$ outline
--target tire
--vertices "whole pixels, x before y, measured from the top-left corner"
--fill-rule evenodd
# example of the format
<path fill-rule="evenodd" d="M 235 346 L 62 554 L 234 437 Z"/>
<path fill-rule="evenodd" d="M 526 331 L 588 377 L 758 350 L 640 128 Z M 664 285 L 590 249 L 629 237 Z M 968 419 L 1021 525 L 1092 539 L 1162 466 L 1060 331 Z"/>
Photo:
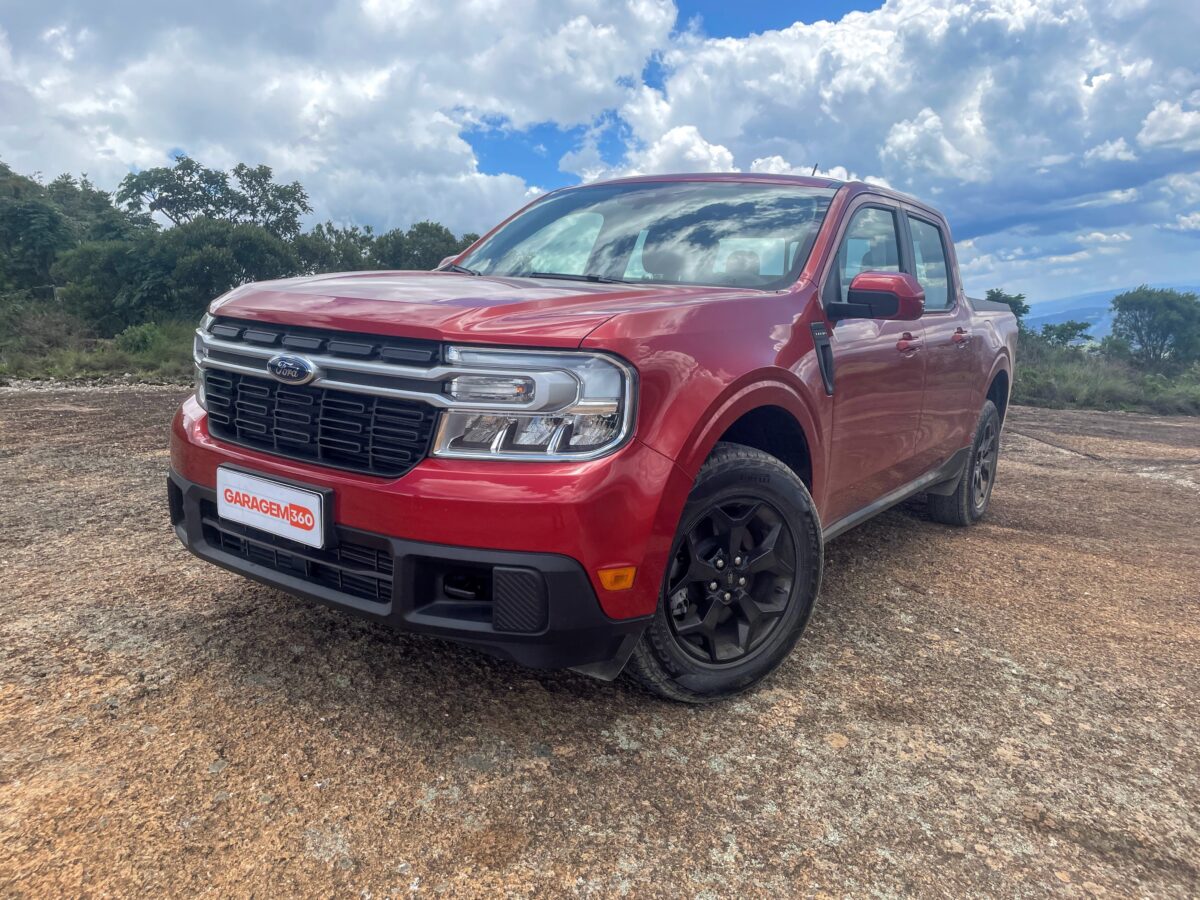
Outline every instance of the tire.
<path fill-rule="evenodd" d="M 957 526 L 968 526 L 980 520 L 987 510 L 995 481 L 1000 445 L 1000 418 L 996 407 L 990 399 L 984 405 L 972 445 L 968 462 L 953 493 L 949 495 L 928 494 L 928 508 L 931 519 L 940 523 Z"/>
<path fill-rule="evenodd" d="M 770 674 L 789 654 L 807 624 L 822 580 L 823 552 L 819 519 L 807 488 L 791 469 L 767 453 L 736 444 L 719 443 L 703 465 L 685 507 L 664 575 L 658 608 L 624 670 L 644 687 L 665 698 L 688 703 L 712 702 L 740 694 Z"/>

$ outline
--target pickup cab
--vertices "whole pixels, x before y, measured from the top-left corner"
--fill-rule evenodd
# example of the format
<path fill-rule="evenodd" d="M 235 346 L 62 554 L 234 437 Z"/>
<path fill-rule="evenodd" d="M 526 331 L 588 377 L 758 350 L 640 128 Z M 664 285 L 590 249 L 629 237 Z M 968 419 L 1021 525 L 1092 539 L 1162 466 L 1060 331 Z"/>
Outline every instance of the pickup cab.
<path fill-rule="evenodd" d="M 412 631 L 454 640 L 529 666 L 574 669 L 609 680 L 624 672 L 664 697 L 691 702 L 715 700 L 749 688 L 782 662 L 803 632 L 821 585 L 824 543 L 916 493 L 925 493 L 933 520 L 965 527 L 985 515 L 996 477 L 999 440 L 1012 381 L 1017 326 L 1009 308 L 965 297 L 948 225 L 936 209 L 878 186 L 818 178 L 737 174 L 641 177 L 558 190 L 540 197 L 436 270 L 342 273 L 242 285 L 212 302 L 195 336 L 196 389 L 173 420 L 168 491 L 172 522 L 182 544 L 205 560 L 291 593 Z"/>

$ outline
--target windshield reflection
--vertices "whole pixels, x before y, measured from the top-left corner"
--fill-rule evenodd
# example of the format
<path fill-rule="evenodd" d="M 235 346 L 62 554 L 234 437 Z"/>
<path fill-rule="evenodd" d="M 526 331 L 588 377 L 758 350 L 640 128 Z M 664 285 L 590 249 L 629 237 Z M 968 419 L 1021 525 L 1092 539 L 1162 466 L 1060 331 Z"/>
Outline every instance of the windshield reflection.
<path fill-rule="evenodd" d="M 548 196 L 499 230 L 460 262 L 481 274 L 535 277 L 575 277 L 588 280 L 715 285 L 769 290 L 783 288 L 795 279 L 807 258 L 835 190 L 797 185 L 726 182 L 639 182 L 577 188 Z"/>

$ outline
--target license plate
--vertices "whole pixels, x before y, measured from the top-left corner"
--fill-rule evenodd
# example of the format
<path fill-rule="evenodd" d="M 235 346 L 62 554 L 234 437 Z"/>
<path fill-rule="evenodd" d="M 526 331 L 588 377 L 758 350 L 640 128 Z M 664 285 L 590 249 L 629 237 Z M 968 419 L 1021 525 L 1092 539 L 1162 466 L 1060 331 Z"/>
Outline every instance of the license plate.
<path fill-rule="evenodd" d="M 306 490 L 226 468 L 217 468 L 217 508 L 220 517 L 313 547 L 319 548 L 324 546 L 323 495 L 317 492 Z"/>

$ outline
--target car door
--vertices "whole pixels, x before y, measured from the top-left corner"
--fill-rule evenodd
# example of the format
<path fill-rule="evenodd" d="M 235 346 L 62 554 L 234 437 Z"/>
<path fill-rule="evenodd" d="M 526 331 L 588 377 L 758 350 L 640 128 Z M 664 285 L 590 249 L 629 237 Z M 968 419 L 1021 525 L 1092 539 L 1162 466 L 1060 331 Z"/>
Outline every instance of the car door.
<path fill-rule="evenodd" d="M 867 506 L 919 475 L 914 464 L 925 377 L 925 355 L 922 348 L 922 323 L 868 319 L 841 319 L 828 325 L 835 377 L 829 463 L 830 483 L 825 517 L 830 524 Z M 851 280 L 862 271 L 906 271 L 907 257 L 898 207 L 881 198 L 870 198 L 850 212 L 821 287 L 824 303 L 845 301 Z"/>
<path fill-rule="evenodd" d="M 914 275 L 925 291 L 925 311 L 920 322 L 924 329 L 926 365 L 924 397 L 918 451 L 921 469 L 928 470 L 949 458 L 954 452 L 970 443 L 979 413 L 979 381 L 983 376 L 976 373 L 976 356 L 973 345 L 978 339 L 971 331 L 971 312 L 961 300 L 959 286 L 955 281 L 948 232 L 938 218 L 917 208 L 907 207 L 905 211 L 905 223 Z"/>

